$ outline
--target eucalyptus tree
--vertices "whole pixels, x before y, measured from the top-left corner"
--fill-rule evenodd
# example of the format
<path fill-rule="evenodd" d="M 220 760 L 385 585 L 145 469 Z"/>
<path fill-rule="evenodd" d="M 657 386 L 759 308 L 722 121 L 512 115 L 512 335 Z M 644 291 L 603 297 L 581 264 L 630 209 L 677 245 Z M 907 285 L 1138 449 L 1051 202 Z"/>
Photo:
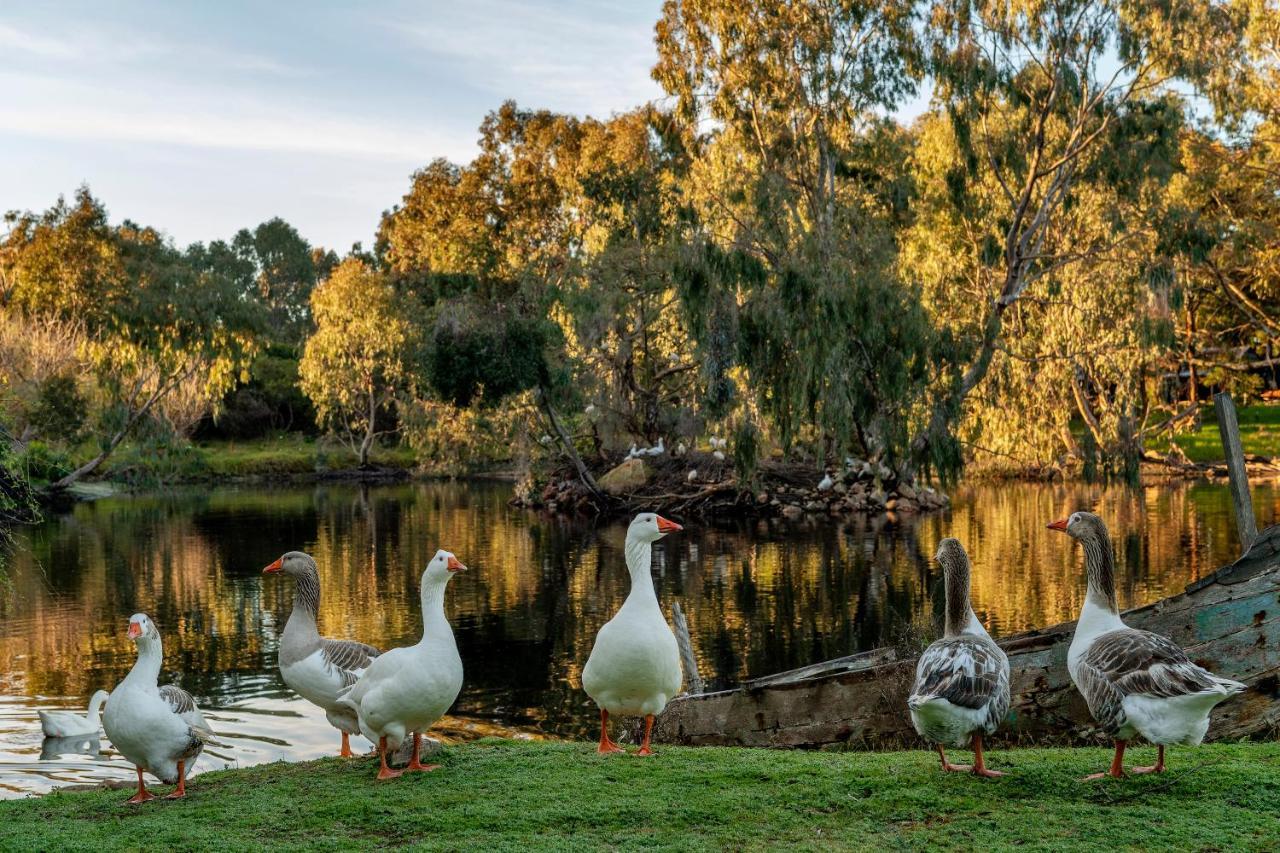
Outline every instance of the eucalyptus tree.
<path fill-rule="evenodd" d="M 1061 288 L 1071 267 L 1091 263 L 1131 246 L 1144 229 L 1133 202 L 1146 181 L 1162 169 L 1170 133 L 1182 118 L 1164 97 L 1177 82 L 1207 87 L 1220 83 L 1219 60 L 1237 51 L 1243 29 L 1243 4 L 1185 0 L 1154 4 L 1104 0 L 948 0 L 932 5 L 926 31 L 936 98 L 951 123 L 956 155 L 944 172 L 951 219 L 969 245 L 970 266 L 962 274 L 971 305 L 950 317 L 970 354 L 955 364 L 912 443 L 914 459 L 945 470 L 957 466 L 960 453 L 951 431 L 968 395 L 983 383 L 1001 346 L 1009 312 L 1039 283 Z M 1115 196 L 1102 224 L 1083 241 L 1069 223 L 1084 183 Z M 1147 271 L 1158 281 L 1162 274 L 1153 264 Z M 994 191 L 975 191 L 979 183 Z"/>
<path fill-rule="evenodd" d="M 379 435 L 389 432 L 395 422 L 394 404 L 410 391 L 411 307 L 383 272 L 369 267 L 360 258 L 347 258 L 311 293 L 311 312 L 316 328 L 307 340 L 299 367 L 300 386 L 313 404 L 322 423 L 346 437 L 362 468 L 368 465 L 370 451 Z"/>
<path fill-rule="evenodd" d="M 675 100 L 694 159 L 685 191 L 699 221 L 681 275 L 701 355 L 715 367 L 709 379 L 722 397 L 734 390 L 733 366 L 742 366 L 753 403 L 786 446 L 805 436 L 893 459 L 905 448 L 909 418 L 924 389 L 933 336 L 915 293 L 895 279 L 893 228 L 905 202 L 905 139 L 884 115 L 914 89 L 920 68 L 914 3 L 891 0 L 806 0 L 789 4 L 698 0 L 665 3 L 657 29 L 658 60 L 652 75 Z"/>

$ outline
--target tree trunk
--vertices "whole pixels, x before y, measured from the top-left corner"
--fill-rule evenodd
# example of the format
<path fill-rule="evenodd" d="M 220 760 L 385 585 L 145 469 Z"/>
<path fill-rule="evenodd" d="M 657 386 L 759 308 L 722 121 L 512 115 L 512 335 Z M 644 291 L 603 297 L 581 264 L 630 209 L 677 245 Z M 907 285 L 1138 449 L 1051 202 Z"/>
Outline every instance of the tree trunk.
<path fill-rule="evenodd" d="M 358 467 L 362 469 L 367 467 L 370 450 L 373 444 L 376 434 L 376 422 L 377 400 L 375 391 L 371 380 L 369 394 L 369 404 L 368 421 L 365 435 L 359 447 L 358 454 Z"/>
<path fill-rule="evenodd" d="M 582 461 L 575 448 L 570 437 L 563 427 L 554 409 L 549 400 L 549 396 L 545 388 L 539 387 L 537 394 L 538 401 L 576 470 L 581 480 L 594 495 L 602 497 L 599 488 L 586 465 Z"/>
<path fill-rule="evenodd" d="M 158 389 L 147 401 L 144 405 L 129 416 L 122 427 L 112 437 L 105 448 L 96 457 L 48 486 L 48 491 L 53 492 L 65 490 L 76 482 L 97 470 L 122 442 L 136 423 L 154 404 L 160 398 L 161 394 Z"/>

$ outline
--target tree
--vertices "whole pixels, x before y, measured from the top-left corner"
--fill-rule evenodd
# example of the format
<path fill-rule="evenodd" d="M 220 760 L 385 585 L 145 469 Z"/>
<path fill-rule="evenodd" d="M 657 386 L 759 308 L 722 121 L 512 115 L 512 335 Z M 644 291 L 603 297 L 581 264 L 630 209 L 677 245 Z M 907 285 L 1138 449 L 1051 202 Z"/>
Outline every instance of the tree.
<path fill-rule="evenodd" d="M 324 424 L 345 433 L 363 468 L 368 465 L 369 452 L 378 436 L 390 431 L 395 401 L 406 390 L 409 379 L 407 360 L 411 329 L 409 306 L 384 274 L 372 269 L 359 259 L 351 258 L 343 262 L 311 294 L 311 311 L 316 329 L 307 340 L 300 366 L 300 383 Z"/>
<path fill-rule="evenodd" d="M 61 200 L 45 214 L 9 214 L 10 229 L 3 242 L 4 276 L 13 308 L 34 320 L 48 318 L 84 329 L 78 355 L 94 373 L 104 403 L 100 419 L 100 452 L 51 486 L 62 489 L 95 471 L 143 419 L 153 415 L 159 405 L 180 388 L 194 383 L 206 401 L 217 401 L 241 374 L 257 350 L 261 324 L 257 308 L 241 299 L 232 280 L 203 264 L 197 255 L 180 252 L 153 230 L 127 221 L 116 227 L 109 225 L 106 209 L 83 187 L 70 205 Z"/>
<path fill-rule="evenodd" d="M 932 335 L 915 294 L 895 279 L 892 227 L 901 214 L 904 138 L 877 110 L 892 109 L 914 86 L 918 55 L 913 2 L 812 0 L 789 4 L 706 1 L 665 3 L 657 31 L 659 59 L 652 76 L 676 99 L 690 149 L 696 153 L 686 192 L 699 222 L 681 275 L 682 291 L 708 372 L 709 385 L 719 385 L 732 362 L 746 368 L 758 410 L 770 420 L 785 446 L 809 437 L 821 450 L 829 446 L 895 459 L 904 449 L 908 418 L 924 388 Z"/>
<path fill-rule="evenodd" d="M 946 177 L 957 214 L 983 242 L 971 277 L 977 284 L 972 322 L 964 328 L 971 355 L 953 371 L 911 444 L 915 463 L 953 471 L 960 455 L 950 430 L 968 396 L 987 376 L 999 346 L 1008 311 L 1038 282 L 1073 265 L 1107 255 L 1128 240 L 1131 233 L 1123 219 L 1114 223 L 1109 233 L 1083 246 L 1062 239 L 1079 183 L 1112 163 L 1120 192 L 1134 184 L 1119 173 L 1125 168 L 1145 169 L 1143 144 L 1166 133 L 1168 125 L 1144 121 L 1149 101 L 1176 79 L 1203 84 L 1212 82 L 1216 57 L 1234 55 L 1242 33 L 1239 5 L 1190 0 L 1147 5 L 1091 0 L 1021 0 L 955 0 L 934 5 L 929 23 L 931 68 L 935 81 L 935 96 L 944 106 L 961 156 Z M 973 206 L 969 185 L 983 180 L 996 184 L 998 195 L 988 204 Z"/>

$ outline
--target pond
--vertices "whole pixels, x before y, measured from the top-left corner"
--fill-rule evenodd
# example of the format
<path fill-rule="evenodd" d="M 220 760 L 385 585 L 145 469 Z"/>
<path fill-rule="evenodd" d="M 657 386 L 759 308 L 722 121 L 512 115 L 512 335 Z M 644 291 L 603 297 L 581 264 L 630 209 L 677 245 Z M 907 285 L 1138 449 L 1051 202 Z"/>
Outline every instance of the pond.
<path fill-rule="evenodd" d="M 42 792 L 62 785 L 131 779 L 132 770 L 104 739 L 42 743 L 36 708 L 84 708 L 95 689 L 112 687 L 132 666 L 135 651 L 125 635 L 129 614 L 149 612 L 165 638 L 165 672 L 196 696 L 217 734 L 198 769 L 335 755 L 339 738 L 318 710 L 290 694 L 276 671 L 276 643 L 292 604 L 292 581 L 260 570 L 286 550 L 303 549 L 317 557 L 322 579 L 321 631 L 329 636 L 356 638 L 385 648 L 417 642 L 419 627 L 417 584 L 421 569 L 439 546 L 454 551 L 471 569 L 453 580 L 446 601 L 466 670 L 466 683 L 454 710 L 433 734 L 450 739 L 486 736 L 593 738 L 598 716 L 577 682 L 597 630 L 623 602 L 628 586 L 622 551 L 625 521 L 603 524 L 543 516 L 509 507 L 510 487 L 494 483 L 414 483 L 390 486 L 324 485 L 306 487 L 189 489 L 87 502 L 21 532 L 0 597 L 0 797 Z M 679 600 L 689 619 L 702 674 L 715 687 L 912 637 L 935 637 L 942 611 L 940 572 L 930 559 L 941 537 L 958 536 L 973 558 L 973 603 L 994 634 L 1005 634 L 1074 618 L 1085 592 L 1080 559 L 1068 539 L 1045 530 L 1045 523 L 1078 508 L 1093 508 L 1107 520 L 1117 541 L 1120 604 L 1132 607 L 1171 594 L 1237 556 L 1238 546 L 1226 488 L 1220 485 L 1175 483 L 1134 489 L 1067 484 L 988 484 L 960 489 L 950 511 L 921 518 L 693 523 L 655 548 L 654 577 L 664 608 Z M 1273 523 L 1280 514 L 1280 489 L 1264 485 L 1254 490 L 1260 525 Z"/>

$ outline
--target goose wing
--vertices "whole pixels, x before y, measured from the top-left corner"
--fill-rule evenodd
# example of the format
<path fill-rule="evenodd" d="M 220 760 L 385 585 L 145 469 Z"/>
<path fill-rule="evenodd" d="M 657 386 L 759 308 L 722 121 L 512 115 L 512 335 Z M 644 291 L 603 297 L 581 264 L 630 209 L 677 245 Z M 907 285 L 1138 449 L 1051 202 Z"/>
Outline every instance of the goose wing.
<path fill-rule="evenodd" d="M 1178 645 L 1166 637 L 1146 631 L 1125 628 L 1102 634 L 1090 646 L 1080 660 L 1077 683 L 1095 719 L 1111 732 L 1117 730 L 1125 723 L 1124 698 L 1133 695 L 1170 698 L 1201 693 L 1219 687 L 1222 682 L 1216 676 L 1192 662 Z"/>
<path fill-rule="evenodd" d="M 213 734 L 191 695 L 186 691 L 175 685 L 163 685 L 158 691 L 160 696 L 169 706 L 173 712 L 184 720 L 196 738 L 202 742 L 210 740 Z"/>
<path fill-rule="evenodd" d="M 1010 701 L 1008 661 L 1002 650 L 992 642 L 970 637 L 943 638 L 930 645 L 918 662 L 914 687 L 909 701 L 919 703 L 935 698 L 942 698 L 957 706 L 976 710 L 986 708 L 990 717 L 998 724 L 1006 715 Z"/>
<path fill-rule="evenodd" d="M 359 676 L 381 653 L 377 648 L 356 641 L 344 640 L 321 639 L 321 653 L 326 664 L 338 670 L 343 678 L 344 686 L 349 687 L 355 683 Z"/>

